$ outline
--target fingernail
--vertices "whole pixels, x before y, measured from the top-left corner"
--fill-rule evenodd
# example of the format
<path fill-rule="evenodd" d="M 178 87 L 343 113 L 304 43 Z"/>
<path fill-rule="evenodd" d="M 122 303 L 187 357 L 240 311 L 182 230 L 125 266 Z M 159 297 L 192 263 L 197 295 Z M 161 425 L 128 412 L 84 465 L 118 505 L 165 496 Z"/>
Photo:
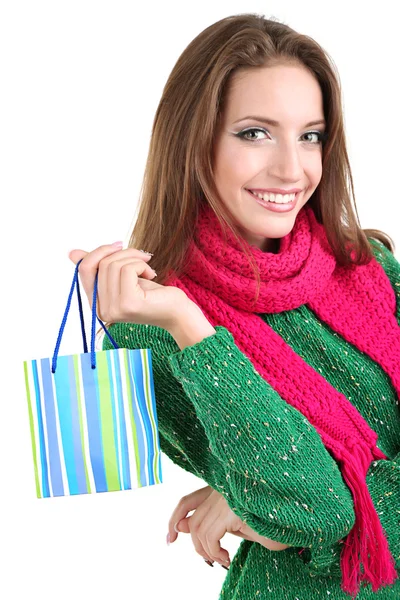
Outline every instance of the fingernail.
<path fill-rule="evenodd" d="M 138 250 L 141 251 L 143 253 L 147 254 L 151 256 L 155 255 L 154 254 L 143 250 L 142 249 Z"/>
<path fill-rule="evenodd" d="M 169 531 L 166 538 L 167 544 L 169 546 L 171 542 L 170 541 L 170 536 Z"/>
<path fill-rule="evenodd" d="M 204 560 L 208 565 L 212 567 L 214 566 L 213 563 L 212 564 L 209 560 L 205 559 Z"/>
<path fill-rule="evenodd" d="M 115 242 L 111 245 L 113 246 L 117 246 L 115 247 L 121 246 L 122 248 L 123 244 L 123 241 L 118 241 L 116 242 Z"/>
<path fill-rule="evenodd" d="M 229 570 L 229 568 L 223 565 L 221 565 L 224 569 Z"/>
<path fill-rule="evenodd" d="M 179 530 L 177 528 L 177 522 L 176 524 L 175 522 L 174 527 L 175 532 L 179 533 Z"/>

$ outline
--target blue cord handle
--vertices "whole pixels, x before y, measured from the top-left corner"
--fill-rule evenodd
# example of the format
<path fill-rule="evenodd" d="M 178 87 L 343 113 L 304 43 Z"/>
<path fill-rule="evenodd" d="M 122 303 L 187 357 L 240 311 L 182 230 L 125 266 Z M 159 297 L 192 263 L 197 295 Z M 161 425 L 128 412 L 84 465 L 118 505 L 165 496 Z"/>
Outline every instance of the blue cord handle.
<path fill-rule="evenodd" d="M 85 330 L 85 326 L 84 321 L 78 274 L 79 266 L 83 259 L 82 259 L 77 263 L 72 284 L 68 299 L 66 308 L 60 329 L 52 361 L 52 373 L 55 373 L 59 349 L 61 342 L 69 311 L 72 297 L 74 291 L 75 283 L 77 288 L 78 300 L 83 341 L 84 353 L 88 352 Z M 96 318 L 98 319 L 105 332 L 116 349 L 120 349 L 118 345 L 109 333 L 101 320 L 96 316 L 97 302 L 98 271 L 96 274 L 94 286 L 92 308 L 91 346 L 91 368 L 96 369 L 95 350 L 95 326 Z"/>

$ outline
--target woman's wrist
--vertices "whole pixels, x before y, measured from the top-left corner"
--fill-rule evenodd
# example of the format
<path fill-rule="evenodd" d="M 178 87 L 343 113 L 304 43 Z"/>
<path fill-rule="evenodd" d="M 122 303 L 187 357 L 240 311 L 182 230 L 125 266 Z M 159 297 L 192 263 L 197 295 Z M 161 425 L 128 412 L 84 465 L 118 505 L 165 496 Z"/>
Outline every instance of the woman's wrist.
<path fill-rule="evenodd" d="M 189 300 L 184 309 L 178 312 L 174 322 L 168 329 L 169 332 L 175 340 L 181 350 L 188 346 L 191 346 L 201 341 L 206 337 L 210 336 L 216 333 L 216 331 L 206 318 L 199 307 L 193 302 Z"/>
<path fill-rule="evenodd" d="M 243 530 L 244 535 L 247 536 L 244 538 L 254 542 L 258 543 L 264 547 L 272 551 L 280 551 L 286 549 L 289 545 L 274 541 L 269 538 L 262 536 L 253 530 L 246 524 Z"/>

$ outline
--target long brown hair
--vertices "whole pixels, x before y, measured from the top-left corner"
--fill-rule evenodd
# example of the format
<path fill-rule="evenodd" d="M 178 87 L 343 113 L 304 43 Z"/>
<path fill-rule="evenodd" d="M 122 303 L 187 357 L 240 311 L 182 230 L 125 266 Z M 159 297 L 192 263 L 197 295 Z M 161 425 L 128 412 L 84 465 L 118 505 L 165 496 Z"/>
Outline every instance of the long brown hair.
<path fill-rule="evenodd" d="M 317 78 L 322 92 L 327 136 L 322 149 L 322 179 L 309 200 L 318 221 L 324 224 L 329 242 L 339 265 L 366 264 L 374 257 L 368 237 L 379 239 L 393 254 L 396 248 L 391 237 L 376 229 L 361 229 L 354 198 L 354 187 L 346 145 L 342 111 L 340 80 L 333 62 L 325 50 L 311 37 L 298 33 L 287 25 L 258 14 L 247 13 L 224 18 L 208 27 L 192 40 L 178 59 L 166 83 L 154 119 L 150 144 L 138 206 L 139 210 L 128 246 L 154 253 L 150 263 L 157 273 L 156 282 L 164 285 L 171 270 L 179 277 L 185 270 L 185 254 L 193 235 L 200 206 L 207 201 L 212 208 L 223 228 L 228 227 L 241 245 L 254 269 L 255 279 L 260 283 L 258 270 L 247 243 L 240 235 L 236 224 L 219 196 L 213 181 L 213 146 L 232 76 L 238 69 L 254 69 L 279 65 L 297 65 L 306 67 Z M 351 260 L 348 242 L 355 251 L 355 261 Z"/>

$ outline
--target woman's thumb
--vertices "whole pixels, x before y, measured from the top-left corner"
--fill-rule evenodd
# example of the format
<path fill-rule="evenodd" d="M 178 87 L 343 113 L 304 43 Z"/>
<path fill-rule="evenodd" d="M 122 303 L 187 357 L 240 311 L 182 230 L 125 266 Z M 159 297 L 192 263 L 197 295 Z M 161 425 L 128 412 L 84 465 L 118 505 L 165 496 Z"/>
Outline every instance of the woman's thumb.
<path fill-rule="evenodd" d="M 82 250 L 78 249 L 74 249 L 69 251 L 68 256 L 71 261 L 76 265 L 79 261 L 80 260 L 85 257 L 88 253 Z"/>
<path fill-rule="evenodd" d="M 174 525 L 174 528 L 176 532 L 190 533 L 189 522 L 189 518 L 191 517 L 182 518 L 179 522 Z"/>

